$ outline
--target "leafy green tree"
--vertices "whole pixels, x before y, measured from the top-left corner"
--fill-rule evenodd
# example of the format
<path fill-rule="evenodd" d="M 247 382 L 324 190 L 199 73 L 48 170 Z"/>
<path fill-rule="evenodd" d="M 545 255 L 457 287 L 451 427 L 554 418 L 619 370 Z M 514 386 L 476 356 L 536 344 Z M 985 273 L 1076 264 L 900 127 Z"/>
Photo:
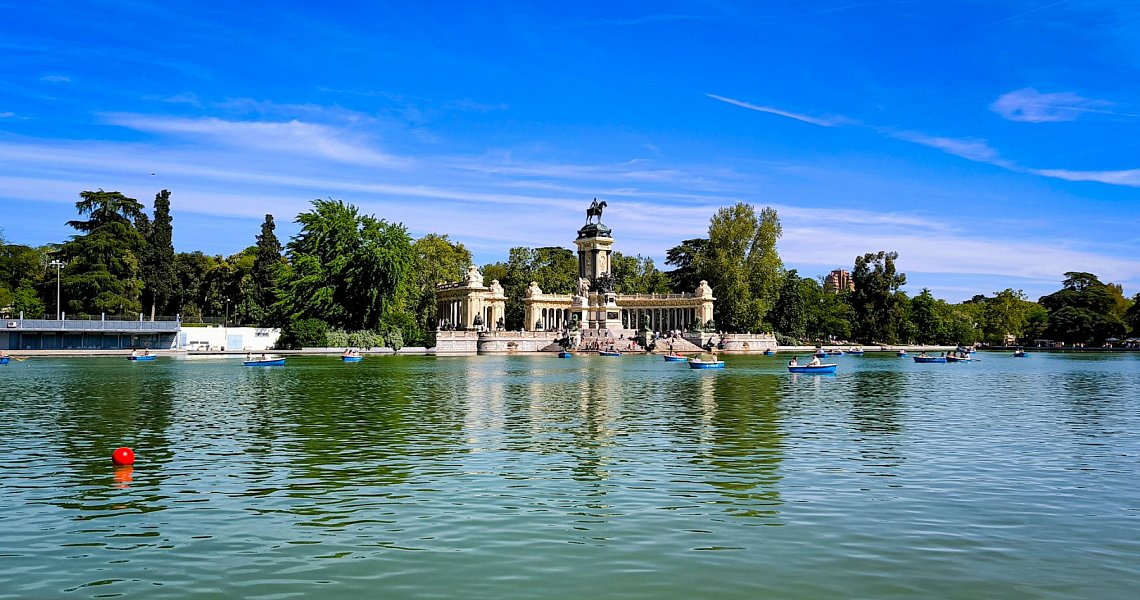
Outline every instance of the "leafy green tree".
<path fill-rule="evenodd" d="M 525 292 L 531 281 L 536 282 L 544 293 L 559 294 L 572 294 L 577 289 L 578 263 L 575 254 L 568 249 L 557 247 L 545 247 L 534 249 L 526 247 L 516 247 L 510 249 L 505 269 L 495 265 L 489 265 L 484 268 L 484 279 L 488 279 L 488 273 L 506 272 L 500 280 L 507 298 L 505 309 L 505 324 L 507 329 L 517 329 L 524 328 L 523 322 L 525 310 L 524 300 Z"/>
<path fill-rule="evenodd" d="M 916 336 L 913 341 L 922 344 L 942 343 L 947 337 L 947 324 L 944 320 L 945 310 L 939 306 L 939 300 L 935 299 L 928 288 L 924 288 L 921 293 L 910 300 L 909 318 L 915 329 Z"/>
<path fill-rule="evenodd" d="M 668 278 L 670 287 L 676 293 L 691 293 L 699 286 L 700 276 L 697 270 L 697 262 L 708 246 L 708 238 L 696 238 L 682 241 L 679 245 L 667 250 L 665 264 L 675 267 L 674 270 L 665 273 Z"/>
<path fill-rule="evenodd" d="M 194 322 L 203 315 L 206 304 L 206 281 L 209 273 L 216 267 L 218 260 L 199 251 L 177 253 L 174 258 L 174 270 L 176 281 L 175 298 L 184 322 Z"/>
<path fill-rule="evenodd" d="M 1124 319 L 1129 331 L 1128 335 L 1135 337 L 1140 336 L 1140 292 L 1132 298 L 1131 306 L 1126 310 Z"/>
<path fill-rule="evenodd" d="M 777 303 L 773 309 L 771 319 L 775 331 L 797 340 L 802 340 L 807 334 L 808 313 L 807 300 L 804 290 L 804 285 L 796 270 L 792 269 L 786 272 Z"/>
<path fill-rule="evenodd" d="M 669 293 L 670 289 L 667 275 L 657 270 L 651 258 L 638 255 L 634 257 L 626 256 L 617 251 L 611 254 L 611 271 L 616 292 L 622 294 L 634 294 Z"/>
<path fill-rule="evenodd" d="M 897 343 L 900 338 L 899 334 L 904 325 L 906 296 L 899 290 L 906 282 L 905 274 L 897 272 L 895 261 L 898 257 L 897 252 L 880 251 L 876 253 L 868 253 L 856 258 L 852 278 L 856 288 L 849 296 L 855 315 L 855 336 L 865 343 Z"/>
<path fill-rule="evenodd" d="M 250 294 L 252 301 L 249 317 L 251 321 L 263 324 L 272 324 L 271 308 L 277 300 L 276 283 L 283 267 L 282 246 L 275 233 L 275 222 L 272 214 L 266 214 L 260 232 L 256 237 L 256 252 L 250 275 Z"/>
<path fill-rule="evenodd" d="M 384 317 L 409 317 L 407 304 L 412 287 L 410 273 L 414 260 L 411 239 L 404 226 L 360 214 L 355 206 L 332 200 L 314 200 L 312 210 L 296 217 L 302 229 L 288 244 L 288 254 L 292 268 L 284 272 L 279 287 L 280 298 L 274 307 L 290 321 L 319 317 L 329 325 L 349 330 L 376 330 Z"/>
<path fill-rule="evenodd" d="M 23 245 L 5 244 L 0 239 L 0 314 L 18 315 L 21 311 L 27 316 L 40 316 L 45 312 L 46 300 L 42 294 L 46 285 L 45 276 L 48 259 L 45 249 L 38 249 Z M 54 300 L 54 277 L 51 296 Z"/>
<path fill-rule="evenodd" d="M 36 316 L 45 314 L 47 307 L 31 280 L 25 279 L 14 291 L 12 295 L 11 302 L 13 313 L 31 316 Z"/>
<path fill-rule="evenodd" d="M 412 313 L 414 317 L 414 332 L 407 332 L 409 341 L 417 345 L 421 343 L 429 347 L 434 345 L 434 333 L 438 319 L 438 309 L 436 301 L 436 289 L 439 284 L 459 281 L 464 277 L 468 266 L 472 264 L 472 257 L 470 252 L 463 244 L 451 241 L 447 235 L 427 234 L 415 241 L 412 246 L 414 256 L 412 306 Z M 491 280 L 485 277 L 485 285 L 490 285 Z"/>
<path fill-rule="evenodd" d="M 1115 286 L 1103 284 L 1094 274 L 1083 272 L 1067 272 L 1061 290 L 1042 297 L 1038 302 L 1049 311 L 1048 322 L 1045 333 L 1049 338 L 1069 344 L 1098 344 L 1109 338 L 1122 336 L 1127 328 L 1119 315 L 1120 305 L 1115 298 L 1119 293 Z"/>
<path fill-rule="evenodd" d="M 172 242 L 172 218 L 170 214 L 170 191 L 163 190 L 156 194 L 153 211 L 155 216 L 149 220 L 144 213 L 140 214 L 136 222 L 145 242 L 140 253 L 140 275 L 143 285 L 142 301 L 144 308 L 149 308 L 151 320 L 155 319 L 156 313 L 169 314 L 178 309 L 173 306 L 177 285 L 177 278 L 174 271 L 174 257 L 175 253 Z"/>
<path fill-rule="evenodd" d="M 986 300 L 982 314 L 982 325 L 981 336 L 983 341 L 993 344 L 1005 344 L 1007 336 L 1022 338 L 1025 332 L 1028 318 L 1036 304 L 1028 300 L 1023 291 L 1008 288 L 1002 291 L 994 293 L 994 297 Z"/>
<path fill-rule="evenodd" d="M 328 341 L 329 327 L 323 320 L 315 318 L 296 319 L 286 323 L 281 332 L 278 343 L 281 348 L 303 348 L 307 347 L 314 348 L 328 347 Z"/>
<path fill-rule="evenodd" d="M 740 203 L 721 209 L 711 218 L 707 248 L 696 260 L 697 271 L 717 293 L 715 317 L 718 327 L 732 331 L 760 330 L 777 297 L 782 280 L 782 264 L 776 251 L 776 242 L 782 233 L 776 212 L 769 208 L 763 209 L 758 217 L 752 205 Z"/>
<path fill-rule="evenodd" d="M 824 278 L 817 279 L 805 278 L 800 279 L 800 295 L 803 299 L 806 313 L 806 338 L 813 340 L 850 340 L 852 335 L 852 324 L 854 320 L 854 312 L 847 300 L 849 295 L 841 290 L 838 294 L 825 287 Z"/>
<path fill-rule="evenodd" d="M 80 192 L 81 200 L 75 204 L 78 212 L 89 219 L 68 221 L 68 225 L 81 232 L 60 248 L 59 256 L 68 263 L 61 283 L 67 303 L 67 312 L 83 314 L 131 314 L 140 312 L 140 296 L 143 285 L 140 275 L 140 253 L 146 243 L 135 225 L 143 216 L 142 206 L 137 200 L 125 196 L 118 192 L 105 192 L 100 190 Z"/>

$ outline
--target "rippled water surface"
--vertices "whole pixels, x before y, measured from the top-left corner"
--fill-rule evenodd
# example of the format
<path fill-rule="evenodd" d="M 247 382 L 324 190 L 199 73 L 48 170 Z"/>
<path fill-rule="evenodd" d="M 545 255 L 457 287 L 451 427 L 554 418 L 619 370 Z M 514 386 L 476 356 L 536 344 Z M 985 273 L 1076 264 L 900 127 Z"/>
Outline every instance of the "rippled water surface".
<path fill-rule="evenodd" d="M 331 358 L 289 358 L 287 368 L 246 368 L 234 359 L 173 359 L 134 364 L 122 359 L 29 359 L 0 369 L 0 598 L 264 598 L 315 597 L 438 598 L 1131 598 L 1140 586 L 1140 356 L 1116 354 L 1010 356 L 986 353 L 974 364 L 928 365 L 871 354 L 841 358 L 838 376 L 790 376 L 782 369 L 787 357 L 729 357 L 726 371 L 697 371 L 654 357 L 372 357 L 352 366 Z M 115 469 L 108 457 L 124 444 L 139 456 L 133 469 Z"/>

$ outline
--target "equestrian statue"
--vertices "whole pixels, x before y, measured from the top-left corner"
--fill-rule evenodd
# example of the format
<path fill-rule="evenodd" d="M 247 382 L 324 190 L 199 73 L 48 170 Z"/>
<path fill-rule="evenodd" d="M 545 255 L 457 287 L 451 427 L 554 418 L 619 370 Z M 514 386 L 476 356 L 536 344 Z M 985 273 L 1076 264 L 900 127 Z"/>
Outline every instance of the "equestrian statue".
<path fill-rule="evenodd" d="M 589 224 L 592 217 L 597 217 L 597 223 L 601 225 L 601 218 L 603 210 L 607 205 L 606 201 L 602 201 L 600 202 L 595 198 L 590 206 L 586 211 L 586 224 Z"/>

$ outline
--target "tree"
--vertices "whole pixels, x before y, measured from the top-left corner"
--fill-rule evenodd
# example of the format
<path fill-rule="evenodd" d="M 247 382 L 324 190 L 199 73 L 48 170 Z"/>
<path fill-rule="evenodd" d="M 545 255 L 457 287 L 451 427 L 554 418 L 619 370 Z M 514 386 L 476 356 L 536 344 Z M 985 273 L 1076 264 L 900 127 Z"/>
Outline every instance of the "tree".
<path fill-rule="evenodd" d="M 855 336 L 866 344 L 878 342 L 892 344 L 898 342 L 900 330 L 904 324 L 904 304 L 906 300 L 900 289 L 906 282 L 906 275 L 896 271 L 895 261 L 898 257 L 897 252 L 880 251 L 876 253 L 868 253 L 856 258 L 852 278 L 856 289 L 849 296 L 855 315 Z"/>
<path fill-rule="evenodd" d="M 507 329 L 519 329 L 525 326 L 523 322 L 525 309 L 524 300 L 525 292 L 531 281 L 536 282 L 544 293 L 559 294 L 571 294 L 577 289 L 578 263 L 573 251 L 558 247 L 545 247 L 534 249 L 523 247 L 510 248 L 504 276 L 500 280 L 507 298 L 505 309 L 505 325 Z M 488 272 L 500 272 L 499 267 L 490 264 L 484 271 L 484 279 Z"/>
<path fill-rule="evenodd" d="M 775 302 L 782 279 L 782 264 L 776 251 L 776 242 L 782 232 L 776 212 L 769 208 L 764 208 L 758 218 L 752 205 L 740 203 L 721 209 L 710 220 L 708 245 L 695 261 L 697 273 L 717 291 L 715 317 L 718 327 L 732 331 L 759 330 Z"/>
<path fill-rule="evenodd" d="M 665 264 L 675 267 L 674 270 L 666 272 L 672 291 L 679 293 L 693 292 L 699 285 L 700 277 L 696 269 L 697 262 L 708 246 L 708 238 L 696 238 L 682 241 L 679 245 L 667 250 Z"/>
<path fill-rule="evenodd" d="M 171 305 L 176 292 L 177 280 L 174 270 L 174 257 L 175 253 L 172 242 L 172 219 L 170 213 L 170 192 L 164 189 L 156 195 L 153 209 L 154 215 L 153 219 L 147 219 L 145 213 L 140 214 L 136 222 L 145 242 L 140 257 L 140 274 L 143 284 L 143 294 L 142 299 L 144 307 L 149 306 L 152 321 L 158 311 L 167 313 L 178 310 Z"/>
<path fill-rule="evenodd" d="M 38 317 L 43 314 L 46 301 L 41 292 L 45 286 L 46 267 L 48 262 L 45 249 L 38 249 L 23 245 L 4 244 L 0 238 L 0 314 L 10 314 L 17 315 L 21 312 L 28 316 Z M 54 294 L 54 281 L 51 289 Z"/>
<path fill-rule="evenodd" d="M 1140 293 L 1137 293 L 1132 299 L 1131 305 L 1126 311 L 1124 319 L 1129 331 L 1129 335 L 1135 337 L 1140 336 Z"/>
<path fill-rule="evenodd" d="M 428 234 L 415 241 L 412 246 L 414 255 L 412 311 L 416 332 L 403 332 L 408 340 L 416 344 L 421 343 L 426 346 L 432 346 L 434 342 L 434 333 L 438 320 L 438 310 L 436 300 L 436 289 L 439 284 L 462 280 L 468 267 L 472 263 L 472 255 L 463 244 L 451 242 L 447 235 Z M 491 280 L 485 279 L 485 283 L 489 286 Z"/>
<path fill-rule="evenodd" d="M 638 294 L 669 293 L 668 277 L 656 269 L 651 258 L 638 255 L 634 257 L 625 256 L 618 251 L 611 254 L 611 271 L 616 292 L 622 294 Z"/>
<path fill-rule="evenodd" d="M 256 322 L 267 324 L 272 322 L 271 308 L 277 300 L 276 283 L 281 272 L 282 262 L 282 246 L 275 233 L 275 226 L 273 214 L 266 214 L 260 232 L 256 237 L 256 251 L 251 273 L 251 295 L 253 302 L 250 318 Z"/>
<path fill-rule="evenodd" d="M 792 269 L 785 273 L 778 300 L 772 311 L 771 321 L 775 331 L 800 341 L 807 334 L 808 310 L 802 282 L 796 270 Z"/>
<path fill-rule="evenodd" d="M 1045 334 L 1055 340 L 1070 344 L 1098 344 L 1109 337 L 1118 337 L 1124 334 L 1126 327 L 1119 313 L 1121 304 L 1115 298 L 1121 294 L 1114 286 L 1103 284 L 1094 274 L 1083 272 L 1067 272 L 1061 290 L 1040 298 L 1039 303 L 1049 311 Z"/>
<path fill-rule="evenodd" d="M 139 299 L 143 284 L 140 278 L 140 252 L 146 243 L 135 225 L 143 216 L 141 203 L 118 192 L 105 192 L 100 190 L 80 192 L 81 200 L 75 204 L 80 215 L 86 215 L 89 219 L 68 221 L 68 225 L 81 232 L 60 248 L 59 257 L 68 263 L 61 283 L 67 303 L 67 312 L 93 314 L 99 313 L 124 314 L 137 313 L 140 309 Z"/>
<path fill-rule="evenodd" d="M 943 319 L 943 312 L 939 306 L 939 300 L 935 299 L 928 288 L 924 288 L 921 293 L 910 300 L 909 320 L 913 325 L 916 336 L 913 341 L 923 344 L 942 343 L 947 337 L 947 325 Z"/>
<path fill-rule="evenodd" d="M 826 289 L 824 277 L 818 279 L 804 278 L 800 279 L 800 293 L 805 309 L 805 322 L 806 338 L 814 340 L 846 340 L 851 338 L 854 313 L 847 299 L 849 295 L 843 292 L 837 294 Z"/>
<path fill-rule="evenodd" d="M 1009 288 L 1002 291 L 994 293 L 994 297 L 985 301 L 982 313 L 982 321 L 981 334 L 983 340 L 992 344 L 1005 344 L 1008 335 L 1014 338 L 1021 338 L 1025 331 L 1028 317 L 1036 304 L 1029 301 L 1023 291 Z"/>
<path fill-rule="evenodd" d="M 296 217 L 302 229 L 288 244 L 288 255 L 292 268 L 284 272 L 279 287 L 280 298 L 274 308 L 288 320 L 318 318 L 331 326 L 349 330 L 376 330 L 385 317 L 391 318 L 398 313 L 405 318 L 411 287 L 410 271 L 414 262 L 411 239 L 403 225 L 360 214 L 355 206 L 332 200 L 314 200 L 313 209 Z"/>

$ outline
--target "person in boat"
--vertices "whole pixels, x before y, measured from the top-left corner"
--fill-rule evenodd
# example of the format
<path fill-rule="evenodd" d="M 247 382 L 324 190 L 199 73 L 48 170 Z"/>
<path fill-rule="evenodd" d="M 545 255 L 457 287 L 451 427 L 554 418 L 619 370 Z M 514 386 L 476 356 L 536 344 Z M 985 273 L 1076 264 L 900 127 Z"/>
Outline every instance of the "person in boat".
<path fill-rule="evenodd" d="M 817 366 L 821 365 L 821 362 L 818 356 L 813 356 L 812 360 L 809 362 L 807 366 Z"/>
<path fill-rule="evenodd" d="M 150 349 L 144 349 L 143 354 L 143 356 L 148 356 L 150 355 L 149 350 Z"/>
<path fill-rule="evenodd" d="M 253 360 L 252 354 L 249 352 L 247 352 L 247 355 L 245 359 L 246 361 L 250 361 Z"/>
<path fill-rule="evenodd" d="M 919 356 L 920 358 L 924 358 L 928 357 L 927 353 L 925 351 L 921 351 Z"/>
<path fill-rule="evenodd" d="M 789 361 L 788 366 L 791 367 L 795 367 L 799 366 L 798 361 L 798 357 L 794 357 Z"/>

